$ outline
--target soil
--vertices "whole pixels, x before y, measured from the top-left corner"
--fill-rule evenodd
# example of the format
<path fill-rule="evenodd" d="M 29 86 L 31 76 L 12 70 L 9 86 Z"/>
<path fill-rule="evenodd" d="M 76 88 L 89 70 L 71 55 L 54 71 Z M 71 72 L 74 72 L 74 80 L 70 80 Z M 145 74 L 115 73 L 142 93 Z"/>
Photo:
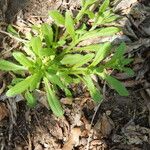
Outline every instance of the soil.
<path fill-rule="evenodd" d="M 7 81 L 11 76 L 3 72 L 0 72 L 0 146 L 1 150 L 72 150 L 83 150 L 87 149 L 94 150 L 150 150 L 150 18 L 150 2 L 145 0 L 138 1 L 136 0 L 126 1 L 128 0 L 120 1 L 119 0 L 111 3 L 117 13 L 123 17 L 118 23 L 123 27 L 123 35 L 116 37 L 117 41 L 123 41 L 127 42 L 127 49 L 126 56 L 131 56 L 134 60 L 130 66 L 135 72 L 135 76 L 129 77 L 122 73 L 114 72 L 113 75 L 124 83 L 131 95 L 127 97 L 120 96 L 102 82 L 100 85 L 104 90 L 104 99 L 100 106 L 94 104 L 85 88 L 81 85 L 72 86 L 74 93 L 74 98 L 70 99 L 65 97 L 61 99 L 65 114 L 63 118 L 56 118 L 49 109 L 47 109 L 45 102 L 45 96 L 43 92 L 38 93 L 39 102 L 34 109 L 29 109 L 20 95 L 8 99 L 5 95 Z M 60 9 L 62 12 L 69 8 L 75 12 L 80 8 L 80 1 L 66 0 L 2 0 L 0 3 L 0 20 L 1 29 L 5 30 L 8 23 L 13 23 L 17 25 L 22 25 L 21 30 L 26 30 L 25 25 L 44 22 L 49 22 L 48 14 L 47 12 L 52 9 Z M 1 39 L 0 56 L 4 58 L 9 58 L 12 45 L 14 42 L 2 34 L 0 34 Z M 110 37 L 105 40 L 112 40 Z M 13 48 L 18 47 L 17 43 Z"/>

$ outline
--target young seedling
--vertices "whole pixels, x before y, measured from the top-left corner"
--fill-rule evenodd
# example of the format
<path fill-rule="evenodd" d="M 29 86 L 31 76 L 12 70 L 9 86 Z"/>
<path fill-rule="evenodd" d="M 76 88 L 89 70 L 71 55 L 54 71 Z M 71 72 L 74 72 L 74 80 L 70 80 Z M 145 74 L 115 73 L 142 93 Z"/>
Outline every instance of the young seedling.
<path fill-rule="evenodd" d="M 46 91 L 47 99 L 49 105 L 54 114 L 59 117 L 63 116 L 64 112 L 62 108 L 59 100 L 57 94 L 58 89 L 63 90 L 67 97 L 72 95 L 68 87 L 72 83 L 82 82 L 86 85 L 93 100 L 97 103 L 101 101 L 103 97 L 101 93 L 96 87 L 91 76 L 95 75 L 99 76 L 102 80 L 106 80 L 109 85 L 118 92 L 121 96 L 127 96 L 128 92 L 121 82 L 109 75 L 107 70 L 114 69 L 132 74 L 133 72 L 130 68 L 126 67 L 131 61 L 131 59 L 127 59 L 124 57 L 125 49 L 125 44 L 121 43 L 119 47 L 116 50 L 114 54 L 110 59 L 105 59 L 113 53 L 111 52 L 112 44 L 108 42 L 100 44 L 93 44 L 80 47 L 79 43 L 87 39 L 113 35 L 121 30 L 116 27 L 102 27 L 100 26 L 113 21 L 118 17 L 112 13 L 108 7 L 109 5 L 109 0 L 105 0 L 101 6 L 96 14 L 89 9 L 97 0 L 87 0 L 82 2 L 82 7 L 77 16 L 73 17 L 71 13 L 67 10 L 64 16 L 56 10 L 48 12 L 50 16 L 53 20 L 55 22 L 51 25 L 45 23 L 40 25 L 33 28 L 34 32 L 31 32 L 28 37 L 21 38 L 23 42 L 23 46 L 22 51 L 17 51 L 12 53 L 13 57 L 18 62 L 14 63 L 6 60 L 0 59 L 0 70 L 8 71 L 12 71 L 17 74 L 22 74 L 26 75 L 26 79 L 22 77 L 15 85 L 10 87 L 6 94 L 9 97 L 14 96 L 18 94 L 23 94 L 25 97 L 29 106 L 33 106 L 36 104 L 36 100 L 34 96 L 34 91 L 39 88 Z M 92 17 L 94 21 L 91 27 L 86 27 L 86 24 L 81 22 L 81 19 L 86 15 Z M 9 32 L 13 31 L 12 35 L 20 38 L 19 34 L 13 29 L 9 27 Z"/>

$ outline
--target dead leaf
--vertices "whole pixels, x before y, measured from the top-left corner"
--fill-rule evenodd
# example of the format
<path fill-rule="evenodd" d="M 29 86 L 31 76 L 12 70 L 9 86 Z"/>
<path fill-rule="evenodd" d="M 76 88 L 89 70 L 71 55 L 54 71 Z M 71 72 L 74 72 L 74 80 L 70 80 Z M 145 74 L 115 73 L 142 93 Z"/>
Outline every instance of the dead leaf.
<path fill-rule="evenodd" d="M 111 118 L 105 113 L 104 113 L 100 119 L 95 125 L 94 128 L 99 131 L 102 135 L 103 137 L 107 137 L 111 132 L 114 127 L 114 124 Z"/>
<path fill-rule="evenodd" d="M 74 128 L 71 130 L 71 134 L 68 140 L 64 145 L 62 149 L 63 150 L 72 150 L 74 145 L 78 145 L 79 141 L 79 136 L 81 135 L 81 131 L 80 128 Z"/>
<path fill-rule="evenodd" d="M 4 103 L 0 103 L 0 121 L 4 119 L 4 118 L 8 116 L 8 110 L 5 105 Z"/>

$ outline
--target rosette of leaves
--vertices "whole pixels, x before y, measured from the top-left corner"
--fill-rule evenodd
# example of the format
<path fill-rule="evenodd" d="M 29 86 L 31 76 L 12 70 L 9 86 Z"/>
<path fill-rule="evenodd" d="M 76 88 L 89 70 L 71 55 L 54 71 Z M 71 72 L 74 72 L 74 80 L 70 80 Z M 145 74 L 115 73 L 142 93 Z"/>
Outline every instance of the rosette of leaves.
<path fill-rule="evenodd" d="M 45 23 L 38 26 L 34 26 L 31 33 L 24 37 L 20 37 L 19 33 L 10 26 L 9 25 L 8 31 L 22 40 L 24 45 L 22 51 L 16 51 L 12 53 L 13 57 L 18 62 L 11 62 L 6 60 L 0 59 L 0 70 L 9 71 L 25 76 L 15 82 L 15 85 L 11 86 L 10 87 L 6 94 L 9 97 L 14 96 L 18 94 L 23 94 L 25 97 L 29 106 L 34 106 L 36 102 L 34 95 L 34 90 L 41 88 L 41 89 L 45 89 L 48 103 L 51 109 L 56 116 L 62 116 L 64 112 L 62 108 L 59 100 L 57 96 L 57 90 L 59 88 L 65 92 L 66 96 L 71 96 L 71 93 L 68 87 L 71 83 L 75 83 L 82 82 L 86 85 L 92 98 L 95 102 L 99 102 L 102 100 L 102 96 L 101 92 L 97 89 L 91 76 L 94 75 L 98 75 L 102 79 L 107 81 L 107 83 L 121 95 L 126 96 L 128 95 L 128 92 L 121 82 L 116 79 L 108 74 L 107 69 L 115 69 L 119 70 L 124 71 L 131 74 L 132 70 L 125 66 L 131 62 L 131 60 L 124 58 L 125 48 L 125 44 L 123 43 L 117 48 L 114 54 L 110 59 L 106 59 L 111 53 L 111 49 L 112 45 L 108 42 L 102 44 L 98 44 L 83 46 L 82 47 L 78 46 L 79 43 L 87 39 L 92 38 L 112 35 L 120 31 L 120 29 L 116 27 L 99 27 L 99 25 L 110 22 L 114 21 L 116 17 L 108 8 L 109 0 L 105 0 L 101 6 L 96 14 L 89 9 L 96 1 L 91 0 L 82 1 L 82 7 L 78 14 L 74 19 L 70 12 L 67 10 L 64 16 L 56 10 L 54 10 L 49 12 L 50 17 L 53 19 L 54 23 L 51 25 Z M 92 17 L 94 21 L 91 27 L 86 27 L 85 23 L 82 23 L 81 20 L 87 14 L 91 20 Z"/>

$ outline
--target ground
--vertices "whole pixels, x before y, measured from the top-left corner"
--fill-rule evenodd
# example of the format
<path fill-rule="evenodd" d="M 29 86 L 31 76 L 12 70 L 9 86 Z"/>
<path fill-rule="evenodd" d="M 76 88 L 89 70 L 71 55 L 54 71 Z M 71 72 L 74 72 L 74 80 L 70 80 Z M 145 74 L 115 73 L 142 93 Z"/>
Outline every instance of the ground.
<path fill-rule="evenodd" d="M 136 1 L 138 0 L 124 0 L 120 1 L 112 1 L 111 4 L 117 13 L 123 17 L 118 23 L 123 29 L 123 34 L 105 39 L 96 39 L 100 42 L 104 40 L 110 40 L 114 42 L 123 41 L 127 42 L 127 49 L 126 56 L 132 57 L 134 61 L 132 63 L 130 67 L 135 71 L 135 76 L 129 77 L 122 73 L 113 72 L 113 75 L 123 82 L 130 92 L 130 96 L 126 97 L 122 97 L 118 95 L 104 83 L 100 83 L 100 87 L 103 88 L 104 94 L 104 99 L 101 105 L 95 105 L 83 85 L 71 85 L 74 92 L 74 98 L 70 99 L 62 96 L 61 100 L 65 113 L 64 117 L 59 119 L 52 114 L 50 110 L 47 109 L 45 99 L 45 94 L 41 92 L 37 93 L 39 104 L 33 109 L 29 109 L 20 95 L 13 98 L 7 98 L 5 95 L 7 82 L 12 75 L 0 71 L 0 144 L 1 150 L 51 150 L 82 150 L 86 149 L 97 150 L 150 150 L 150 82 L 150 21 L 150 2 L 145 0 Z M 2 0 L 0 3 L 0 19 L 1 23 L 0 38 L 0 57 L 5 58 L 9 58 L 11 55 L 11 50 L 18 47 L 18 43 L 16 43 L 5 35 L 3 31 L 5 30 L 8 23 L 12 23 L 20 26 L 20 30 L 27 30 L 26 25 L 34 23 L 38 24 L 44 21 L 49 22 L 47 12 L 51 9 L 59 9 L 62 11 L 69 9 L 76 11 L 80 6 L 80 1 L 66 0 L 54 0 L 56 1 L 48 0 L 13 0 Z"/>

